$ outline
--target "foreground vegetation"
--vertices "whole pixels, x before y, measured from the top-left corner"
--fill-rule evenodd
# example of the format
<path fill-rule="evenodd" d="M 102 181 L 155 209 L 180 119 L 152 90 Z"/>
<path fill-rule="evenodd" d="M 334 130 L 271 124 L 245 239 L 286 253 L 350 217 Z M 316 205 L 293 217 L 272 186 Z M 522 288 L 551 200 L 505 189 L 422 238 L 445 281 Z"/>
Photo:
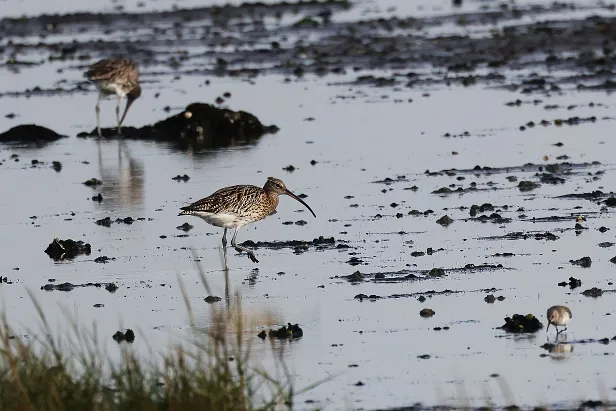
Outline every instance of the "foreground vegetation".
<path fill-rule="evenodd" d="M 122 355 L 119 361 L 111 361 L 99 346 L 97 334 L 87 332 L 74 321 L 70 321 L 72 332 L 70 337 L 54 337 L 43 311 L 33 298 L 43 324 L 42 331 L 30 341 L 14 337 L 14 333 L 4 317 L 0 326 L 0 410 L 57 411 L 89 410 L 102 411 L 215 410 L 267 410 L 291 408 L 294 393 L 288 372 L 284 372 L 282 378 L 274 379 L 263 371 L 249 366 L 249 347 L 244 347 L 243 318 L 238 296 L 235 296 L 232 315 L 228 310 L 212 308 L 212 326 L 201 340 L 188 349 L 178 346 L 160 355 L 157 361 L 144 361 L 125 343 L 120 344 Z M 203 285 L 208 288 L 202 272 Z M 235 332 L 229 332 L 231 322 Z M 187 302 L 192 323 L 192 312 Z"/>

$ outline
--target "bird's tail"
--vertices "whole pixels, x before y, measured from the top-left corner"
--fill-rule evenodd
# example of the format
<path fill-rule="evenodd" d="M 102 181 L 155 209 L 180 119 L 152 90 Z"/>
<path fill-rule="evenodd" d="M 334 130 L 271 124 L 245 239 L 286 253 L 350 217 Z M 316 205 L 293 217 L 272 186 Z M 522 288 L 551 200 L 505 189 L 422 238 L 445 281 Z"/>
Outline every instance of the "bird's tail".
<path fill-rule="evenodd" d="M 180 209 L 183 210 L 177 215 L 180 216 L 191 215 L 195 213 L 193 211 L 188 209 L 185 207 Z"/>

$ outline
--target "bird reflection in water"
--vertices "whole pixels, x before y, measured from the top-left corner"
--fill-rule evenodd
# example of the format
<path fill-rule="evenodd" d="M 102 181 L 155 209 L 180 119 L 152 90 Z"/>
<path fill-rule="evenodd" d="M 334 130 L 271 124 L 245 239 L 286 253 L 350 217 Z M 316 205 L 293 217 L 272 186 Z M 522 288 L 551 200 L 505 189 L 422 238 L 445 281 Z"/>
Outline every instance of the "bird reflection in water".
<path fill-rule="evenodd" d="M 573 352 L 574 348 L 573 344 L 570 344 L 565 342 L 563 343 L 552 344 L 548 349 L 551 358 L 555 360 L 563 360 L 569 357 L 569 354 Z"/>
<path fill-rule="evenodd" d="M 144 183 L 145 177 L 143 163 L 132 156 L 129 148 L 125 140 L 107 141 L 98 140 L 98 163 L 100 178 L 103 182 L 99 189 L 104 199 L 109 198 L 114 201 L 107 201 L 105 200 L 101 203 L 102 207 L 116 209 L 118 205 L 124 205 L 128 204 L 141 207 L 144 205 Z M 109 146 L 118 144 L 118 158 L 117 162 L 107 160 L 103 162 L 102 152 L 105 145 Z"/>

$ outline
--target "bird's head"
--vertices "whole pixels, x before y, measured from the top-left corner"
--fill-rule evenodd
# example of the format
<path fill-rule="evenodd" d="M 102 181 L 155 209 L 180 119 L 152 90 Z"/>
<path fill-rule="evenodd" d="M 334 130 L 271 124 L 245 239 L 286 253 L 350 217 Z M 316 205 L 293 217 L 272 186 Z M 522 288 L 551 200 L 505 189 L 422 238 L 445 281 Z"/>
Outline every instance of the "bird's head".
<path fill-rule="evenodd" d="M 301 199 L 289 190 L 286 187 L 285 183 L 281 180 L 277 178 L 272 177 L 268 177 L 268 178 L 263 188 L 265 192 L 270 193 L 277 195 L 287 195 L 291 197 L 304 205 L 312 214 L 316 219 L 316 215 L 310 207 Z"/>

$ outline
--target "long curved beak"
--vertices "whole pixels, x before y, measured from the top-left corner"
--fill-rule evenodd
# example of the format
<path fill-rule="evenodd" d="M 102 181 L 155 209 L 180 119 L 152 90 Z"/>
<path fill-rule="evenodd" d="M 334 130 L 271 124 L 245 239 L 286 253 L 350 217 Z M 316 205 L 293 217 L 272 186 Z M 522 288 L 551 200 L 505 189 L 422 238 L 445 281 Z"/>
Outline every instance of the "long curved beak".
<path fill-rule="evenodd" d="M 129 96 L 128 98 L 127 96 L 127 101 L 125 109 L 120 121 L 120 125 L 122 125 L 128 111 L 130 107 L 135 100 L 136 99 L 132 98 Z"/>
<path fill-rule="evenodd" d="M 293 198 L 305 206 L 312 214 L 316 219 L 316 215 L 313 211 L 308 205 L 307 203 L 306 203 L 301 199 L 290 191 L 286 189 L 285 194 Z"/>

